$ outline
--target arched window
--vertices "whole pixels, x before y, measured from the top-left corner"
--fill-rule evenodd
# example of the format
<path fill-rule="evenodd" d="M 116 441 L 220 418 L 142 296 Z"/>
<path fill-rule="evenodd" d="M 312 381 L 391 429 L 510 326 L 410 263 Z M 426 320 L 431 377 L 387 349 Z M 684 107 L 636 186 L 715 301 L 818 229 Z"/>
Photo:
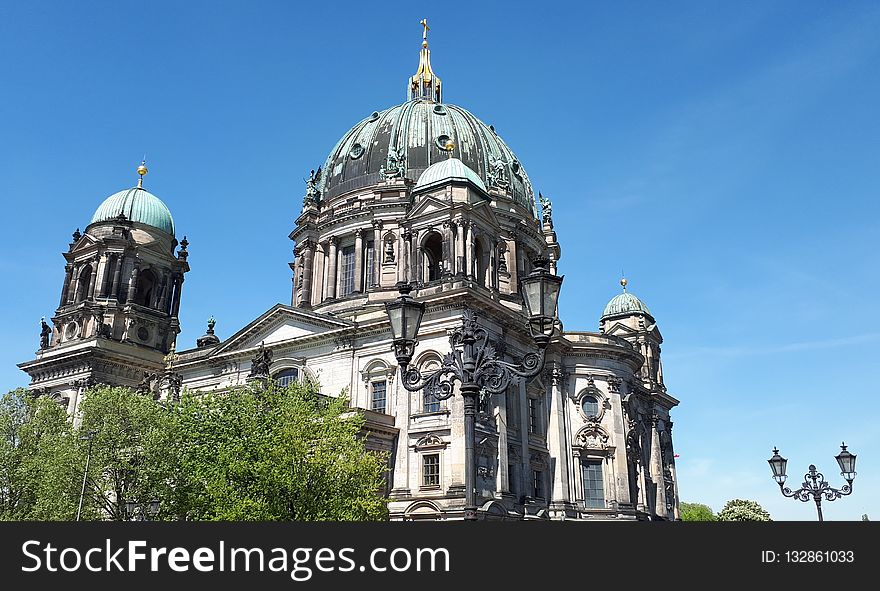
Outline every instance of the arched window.
<path fill-rule="evenodd" d="M 274 378 L 276 386 L 285 387 L 293 383 L 297 383 L 299 380 L 299 372 L 298 368 L 286 368 L 275 374 Z"/>
<path fill-rule="evenodd" d="M 134 303 L 143 306 L 150 306 L 154 291 L 157 285 L 157 279 L 155 274 L 148 269 L 140 272 L 137 279 L 137 283 L 135 291 Z"/>
<path fill-rule="evenodd" d="M 84 267 L 80 273 L 77 285 L 76 293 L 76 297 L 75 299 L 77 303 L 87 299 L 89 286 L 92 273 L 91 265 Z"/>
<path fill-rule="evenodd" d="M 425 241 L 422 249 L 424 254 L 425 280 L 430 281 L 440 280 L 441 274 L 442 252 L 442 239 L 439 233 L 433 231 Z"/>

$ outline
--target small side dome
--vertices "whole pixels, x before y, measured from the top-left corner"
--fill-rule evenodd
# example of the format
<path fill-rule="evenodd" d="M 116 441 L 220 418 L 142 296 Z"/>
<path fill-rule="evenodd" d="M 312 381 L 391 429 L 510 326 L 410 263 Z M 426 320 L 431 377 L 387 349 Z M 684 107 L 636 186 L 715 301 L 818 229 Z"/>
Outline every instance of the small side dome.
<path fill-rule="evenodd" d="M 456 158 L 447 158 L 431 165 L 420 175 L 413 191 L 420 191 L 446 184 L 450 181 L 464 181 L 469 182 L 485 193 L 487 190 L 485 184 L 478 174 L 460 160 Z"/>
<path fill-rule="evenodd" d="M 628 292 L 624 292 L 611 299 L 606 306 L 602 314 L 602 320 L 610 317 L 641 313 L 650 316 L 652 315 L 646 305 L 636 296 Z"/>
<path fill-rule="evenodd" d="M 141 223 L 158 229 L 174 237 L 174 223 L 170 210 L 159 198 L 140 187 L 136 187 L 118 192 L 108 197 L 98 208 L 93 215 L 90 223 L 104 222 L 113 220 L 123 215 L 130 221 Z"/>

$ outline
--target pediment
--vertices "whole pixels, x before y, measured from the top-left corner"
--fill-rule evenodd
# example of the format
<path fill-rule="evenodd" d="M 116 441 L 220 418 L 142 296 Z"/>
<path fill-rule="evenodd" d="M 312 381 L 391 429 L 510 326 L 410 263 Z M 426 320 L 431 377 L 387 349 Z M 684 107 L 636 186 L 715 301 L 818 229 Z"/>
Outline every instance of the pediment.
<path fill-rule="evenodd" d="M 616 322 L 609 328 L 605 330 L 605 334 L 615 336 L 624 337 L 638 334 L 637 330 L 620 322 Z"/>
<path fill-rule="evenodd" d="M 240 330 L 219 346 L 213 355 L 238 350 L 244 350 L 257 346 L 261 343 L 268 345 L 301 337 L 314 335 L 352 326 L 352 323 L 326 315 L 308 312 L 282 304 L 278 304 Z"/>
<path fill-rule="evenodd" d="M 414 208 L 407 214 L 405 219 L 412 219 L 438 212 L 447 212 L 450 208 L 450 204 L 440 200 L 433 196 L 424 194 Z"/>

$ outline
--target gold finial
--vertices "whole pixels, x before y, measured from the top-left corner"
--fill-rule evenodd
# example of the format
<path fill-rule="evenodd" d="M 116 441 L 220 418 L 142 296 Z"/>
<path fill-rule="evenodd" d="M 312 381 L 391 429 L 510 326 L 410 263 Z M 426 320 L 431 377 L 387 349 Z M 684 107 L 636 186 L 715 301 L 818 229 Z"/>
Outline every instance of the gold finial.
<path fill-rule="evenodd" d="M 143 181 L 143 177 L 148 173 L 148 169 L 145 164 L 145 157 L 141 164 L 137 169 L 137 173 L 139 176 L 138 184 L 138 188 L 142 188 Z"/>
<path fill-rule="evenodd" d="M 173 370 L 174 364 L 179 358 L 179 355 L 177 355 L 175 350 L 176 344 L 175 340 L 171 345 L 169 352 L 163 359 L 166 364 L 166 370 L 169 372 Z"/>
<path fill-rule="evenodd" d="M 427 33 L 430 29 L 427 22 L 426 17 L 420 21 L 420 25 L 422 25 L 424 29 L 423 32 L 423 42 L 422 47 L 428 48 Z"/>
<path fill-rule="evenodd" d="M 447 151 L 449 159 L 453 157 L 453 152 L 456 146 L 454 141 L 450 138 L 451 139 L 447 139 L 444 145 L 444 149 Z"/>
<path fill-rule="evenodd" d="M 620 280 L 620 284 L 622 287 L 624 292 L 626 292 L 626 287 L 628 283 L 627 279 L 624 277 L 623 276 Z"/>

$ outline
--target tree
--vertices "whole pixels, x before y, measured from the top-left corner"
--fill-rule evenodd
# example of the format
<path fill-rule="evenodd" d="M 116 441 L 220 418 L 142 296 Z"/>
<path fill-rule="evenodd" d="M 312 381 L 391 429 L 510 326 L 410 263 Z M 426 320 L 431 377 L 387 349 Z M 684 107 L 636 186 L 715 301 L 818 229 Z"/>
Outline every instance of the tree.
<path fill-rule="evenodd" d="M 75 507 L 76 475 L 74 464 L 76 443 L 65 410 L 49 397 L 36 398 L 25 389 L 18 389 L 5 394 L 0 401 L 0 520 L 23 520 L 34 519 L 47 520 L 68 518 Z"/>
<path fill-rule="evenodd" d="M 175 510 L 187 519 L 213 520 L 378 520 L 387 518 L 386 502 L 378 493 L 383 488 L 387 457 L 366 451 L 361 434 L 363 415 L 350 409 L 345 397 L 328 398 L 317 395 L 314 387 L 295 384 L 283 388 L 257 382 L 251 386 L 220 394 L 185 393 L 173 412 L 178 470 L 186 478 L 176 486 Z"/>
<path fill-rule="evenodd" d="M 717 518 L 710 507 L 704 504 L 683 502 L 680 505 L 680 512 L 682 521 L 717 521 Z"/>
<path fill-rule="evenodd" d="M 760 506 L 757 502 L 750 500 L 735 499 L 727 502 L 722 510 L 719 512 L 717 517 L 719 521 L 771 521 L 769 513 Z"/>
<path fill-rule="evenodd" d="M 173 496 L 173 488 L 178 479 L 176 458 L 168 451 L 173 450 L 171 414 L 169 408 L 149 397 L 124 387 L 97 386 L 87 391 L 82 403 L 82 415 L 78 430 L 80 444 L 78 448 L 80 475 L 84 468 L 88 453 L 88 443 L 84 435 L 94 431 L 83 518 L 121 520 L 127 520 L 133 516 L 126 514 L 126 503 L 134 502 L 139 512 L 155 498 L 164 506 Z"/>

